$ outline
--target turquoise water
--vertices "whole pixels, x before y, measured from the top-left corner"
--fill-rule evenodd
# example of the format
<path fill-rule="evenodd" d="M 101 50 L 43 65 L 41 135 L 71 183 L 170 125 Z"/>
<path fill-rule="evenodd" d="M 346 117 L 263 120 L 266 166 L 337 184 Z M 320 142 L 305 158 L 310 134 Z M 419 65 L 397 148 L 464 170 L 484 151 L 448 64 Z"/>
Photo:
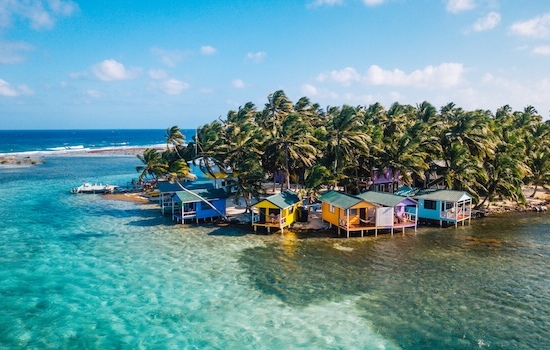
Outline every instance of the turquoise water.
<path fill-rule="evenodd" d="M 131 181 L 137 161 L 134 157 L 48 157 L 45 164 L 26 168 L 0 169 L 0 311 L 0 348 L 118 348 L 122 349 L 157 348 L 199 349 L 479 349 L 550 349 L 550 216 L 546 214 L 524 213 L 473 221 L 472 226 L 446 229 L 424 228 L 415 234 L 348 239 L 286 235 L 254 235 L 253 230 L 203 225 L 175 225 L 161 216 L 153 205 L 105 200 L 99 195 L 71 195 L 68 190 L 84 181 L 119 184 Z"/>

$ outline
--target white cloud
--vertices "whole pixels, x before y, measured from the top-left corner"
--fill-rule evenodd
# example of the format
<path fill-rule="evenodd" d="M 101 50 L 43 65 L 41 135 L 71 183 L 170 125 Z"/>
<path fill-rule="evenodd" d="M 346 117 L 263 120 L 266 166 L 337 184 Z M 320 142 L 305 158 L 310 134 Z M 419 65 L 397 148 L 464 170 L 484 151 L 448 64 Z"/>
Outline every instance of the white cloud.
<path fill-rule="evenodd" d="M 9 83 L 2 79 L 0 79 L 0 95 L 3 96 L 14 97 L 19 95 L 16 89 L 12 87 Z"/>
<path fill-rule="evenodd" d="M 496 12 L 490 12 L 488 15 L 477 20 L 472 27 L 473 30 L 477 32 L 488 30 L 495 28 L 500 22 L 501 18 L 500 14 Z"/>
<path fill-rule="evenodd" d="M 202 46 L 200 50 L 201 54 L 206 55 L 212 55 L 216 53 L 217 53 L 217 49 L 209 45 L 205 45 L 207 46 Z"/>
<path fill-rule="evenodd" d="M 11 84 L 6 81 L 2 79 L 0 79 L 0 96 L 12 97 L 16 97 L 22 95 L 29 95 L 33 94 L 33 91 L 27 85 L 23 84 L 20 85 L 16 87 L 11 85 Z"/>
<path fill-rule="evenodd" d="M 176 79 L 170 79 L 163 82 L 159 85 L 160 90 L 169 95 L 179 95 L 185 90 L 189 88 L 189 84 L 178 80 Z"/>
<path fill-rule="evenodd" d="M 522 36 L 533 38 L 550 38 L 550 13 L 547 13 L 540 16 L 533 18 L 529 20 L 517 22 L 513 24 L 510 29 L 512 33 Z"/>
<path fill-rule="evenodd" d="M 332 81 L 348 87 L 352 83 L 357 82 L 361 80 L 361 75 L 357 72 L 355 68 L 347 67 L 341 70 L 334 70 L 327 73 L 322 73 L 317 76 L 317 81 L 321 82 L 328 81 Z"/>
<path fill-rule="evenodd" d="M 29 22 L 30 27 L 37 30 L 44 29 L 51 29 L 55 24 L 57 17 L 64 16 L 69 16 L 78 11 L 78 5 L 72 1 L 52 0 L 29 0 L 25 1 L 5 0 L 0 2 L 0 27 L 9 27 L 13 21 L 21 19 Z"/>
<path fill-rule="evenodd" d="M 109 81 L 126 80 L 131 79 L 137 76 L 139 72 L 137 69 L 131 70 L 127 70 L 124 65 L 120 63 L 113 59 L 108 59 L 97 64 L 91 68 L 91 71 L 96 78 L 103 81 Z"/>
<path fill-rule="evenodd" d="M 148 72 L 149 77 L 150 77 L 155 80 L 166 79 L 168 75 L 167 75 L 166 71 L 165 71 L 161 69 L 150 69 Z"/>
<path fill-rule="evenodd" d="M 69 16 L 78 11 L 78 5 L 75 3 L 71 1 L 53 0 L 48 0 L 49 7 L 50 7 L 55 14 L 63 15 L 65 16 Z"/>
<path fill-rule="evenodd" d="M 343 4 L 343 0 L 314 0 L 313 2 L 308 5 L 308 7 L 313 8 L 319 7 L 322 6 L 332 6 L 341 5 Z"/>
<path fill-rule="evenodd" d="M 314 86 L 310 84 L 304 84 L 301 89 L 302 94 L 303 94 L 306 96 L 314 97 L 315 96 L 318 94 L 318 89 Z"/>
<path fill-rule="evenodd" d="M 183 59 L 186 54 L 182 51 L 176 50 L 167 50 L 159 48 L 152 48 L 151 50 L 152 54 L 158 57 L 162 63 L 170 67 L 174 67 Z"/>
<path fill-rule="evenodd" d="M 265 51 L 261 51 L 255 53 L 249 52 L 247 55 L 247 59 L 255 63 L 260 63 L 264 61 L 267 54 Z"/>
<path fill-rule="evenodd" d="M 446 9 L 448 12 L 455 13 L 471 10 L 476 7 L 476 5 L 475 0 L 448 0 L 447 3 Z"/>
<path fill-rule="evenodd" d="M 550 96 L 550 81 L 546 78 L 536 81 L 523 82 L 500 77 L 488 73 L 483 76 L 482 83 L 485 85 L 481 87 L 482 91 L 489 91 L 490 93 L 484 97 L 488 102 L 488 104 L 497 108 L 506 104 L 510 105 L 515 109 L 521 109 L 529 105 L 533 106 L 543 115 L 548 112 L 548 96 Z M 481 92 L 474 97 L 478 102 L 483 92 Z"/>
<path fill-rule="evenodd" d="M 322 82 L 333 82 L 347 87 L 353 83 L 361 82 L 369 85 L 402 86 L 408 86 L 420 88 L 447 88 L 458 85 L 461 81 L 464 73 L 464 68 L 462 64 L 456 63 L 444 63 L 437 66 L 428 66 L 420 70 L 416 70 L 409 74 L 399 69 L 389 70 L 385 70 L 376 65 L 372 65 L 364 75 L 359 74 L 355 68 L 347 67 L 341 70 L 322 73 L 317 76 L 317 81 Z"/>
<path fill-rule="evenodd" d="M 239 79 L 236 79 L 232 81 L 232 85 L 234 88 L 241 89 L 246 87 L 246 85 L 243 80 Z"/>
<path fill-rule="evenodd" d="M 375 85 L 403 86 L 437 88 L 449 88 L 458 85 L 462 78 L 464 71 L 463 65 L 458 63 L 444 63 L 438 66 L 428 66 L 421 70 L 416 70 L 409 74 L 397 69 L 390 71 L 385 70 L 375 65 L 370 67 L 365 78 L 367 83 Z"/>
<path fill-rule="evenodd" d="M 26 43 L 22 42 L 10 42 L 4 41 L 0 39 L 0 63 L 6 64 L 10 64 L 23 62 L 26 58 L 24 53 L 34 50 L 32 46 Z"/>
<path fill-rule="evenodd" d="M 550 45 L 546 45 L 542 46 L 539 46 L 534 48 L 532 52 L 535 54 L 539 55 L 550 56 Z"/>
<path fill-rule="evenodd" d="M 96 90 L 90 89 L 86 91 L 86 95 L 90 97 L 97 98 L 99 98 L 105 95 L 101 92 Z"/>
<path fill-rule="evenodd" d="M 367 6 L 377 6 L 383 4 L 385 0 L 363 0 L 363 3 Z"/>

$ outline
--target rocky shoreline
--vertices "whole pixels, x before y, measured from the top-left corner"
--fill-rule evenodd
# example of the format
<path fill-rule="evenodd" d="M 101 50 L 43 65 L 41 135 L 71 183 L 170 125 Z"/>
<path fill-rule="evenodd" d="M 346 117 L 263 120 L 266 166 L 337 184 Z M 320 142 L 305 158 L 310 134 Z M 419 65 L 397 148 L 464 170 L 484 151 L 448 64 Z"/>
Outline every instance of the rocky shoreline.
<path fill-rule="evenodd" d="M 44 161 L 42 157 L 20 156 L 0 156 L 0 166 L 5 167 L 13 167 L 26 166 L 30 166 L 43 163 Z"/>

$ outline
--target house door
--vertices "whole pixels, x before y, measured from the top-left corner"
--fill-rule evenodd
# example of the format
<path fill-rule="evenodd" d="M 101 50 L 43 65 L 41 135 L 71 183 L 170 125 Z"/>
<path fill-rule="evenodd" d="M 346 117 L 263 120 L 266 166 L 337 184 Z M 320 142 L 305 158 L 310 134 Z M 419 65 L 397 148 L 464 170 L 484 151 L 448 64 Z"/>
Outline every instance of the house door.
<path fill-rule="evenodd" d="M 367 220 L 367 215 L 366 208 L 360 208 L 359 215 L 361 220 Z"/>

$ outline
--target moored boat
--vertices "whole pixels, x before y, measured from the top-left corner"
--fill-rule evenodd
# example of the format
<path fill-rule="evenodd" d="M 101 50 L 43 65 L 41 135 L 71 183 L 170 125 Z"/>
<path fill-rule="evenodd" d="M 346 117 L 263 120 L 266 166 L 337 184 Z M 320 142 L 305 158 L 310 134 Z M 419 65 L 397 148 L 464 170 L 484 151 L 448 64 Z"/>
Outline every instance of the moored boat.
<path fill-rule="evenodd" d="M 70 193 L 87 193 L 91 194 L 108 193 L 112 193 L 116 190 L 118 186 L 111 185 L 107 184 L 106 185 L 100 184 L 93 184 L 86 182 L 85 182 L 80 186 L 72 189 Z"/>

